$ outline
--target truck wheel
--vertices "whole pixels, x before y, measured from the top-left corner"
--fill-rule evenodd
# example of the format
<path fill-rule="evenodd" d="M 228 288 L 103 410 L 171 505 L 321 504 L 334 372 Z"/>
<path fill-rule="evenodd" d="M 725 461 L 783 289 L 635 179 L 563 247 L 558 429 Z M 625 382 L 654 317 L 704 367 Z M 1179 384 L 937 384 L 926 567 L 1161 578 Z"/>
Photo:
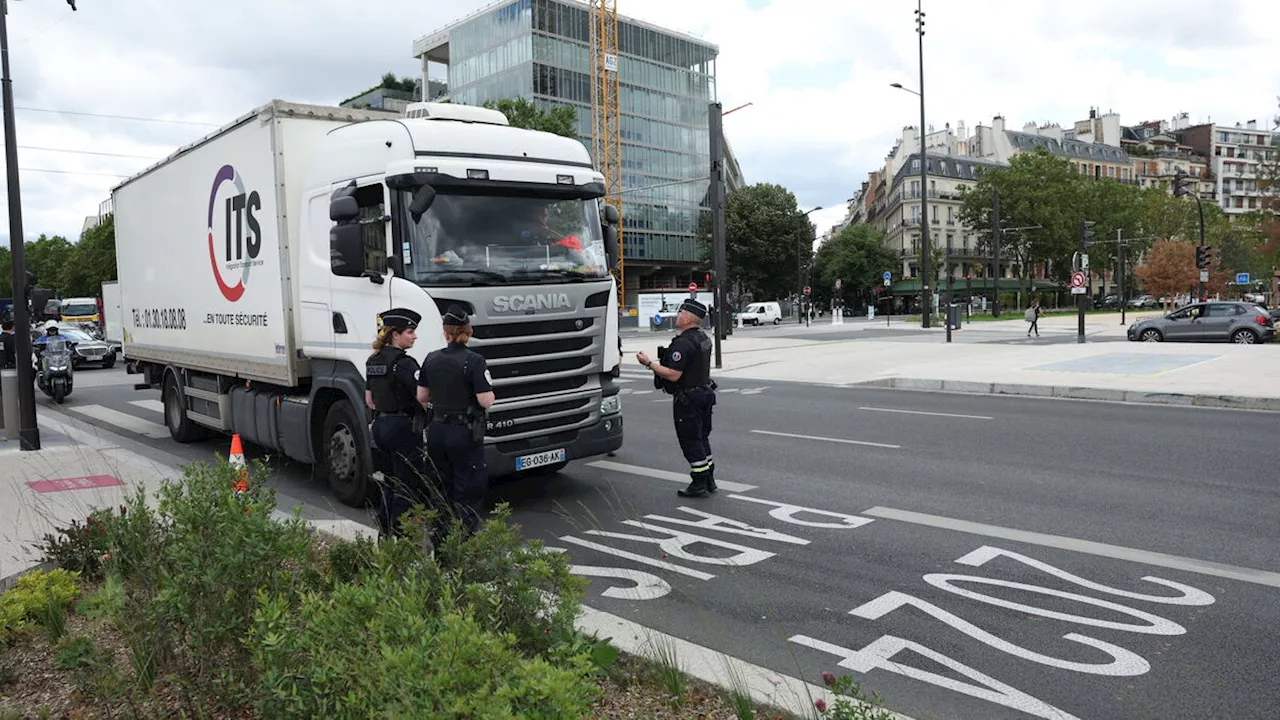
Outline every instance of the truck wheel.
<path fill-rule="evenodd" d="M 329 408 L 324 421 L 321 437 L 322 447 L 321 470 L 327 477 L 329 486 L 340 501 L 351 507 L 363 507 L 368 495 L 369 456 L 368 449 L 363 446 L 360 425 L 347 401 L 338 401 Z"/>
<path fill-rule="evenodd" d="M 180 387 L 174 373 L 167 372 L 162 387 L 162 400 L 167 428 L 175 441 L 181 443 L 188 443 L 204 439 L 204 429 L 185 415 L 185 401 Z"/>

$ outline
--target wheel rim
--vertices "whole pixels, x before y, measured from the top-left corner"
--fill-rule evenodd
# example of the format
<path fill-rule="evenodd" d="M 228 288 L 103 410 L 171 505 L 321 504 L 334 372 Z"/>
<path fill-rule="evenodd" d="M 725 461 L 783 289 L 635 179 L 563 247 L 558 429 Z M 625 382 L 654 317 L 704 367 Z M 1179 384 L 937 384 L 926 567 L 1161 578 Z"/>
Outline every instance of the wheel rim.
<path fill-rule="evenodd" d="M 1236 333 L 1235 340 L 1236 344 L 1254 344 L 1254 339 L 1252 333 L 1245 331 L 1240 331 Z"/>
<path fill-rule="evenodd" d="M 180 427 L 182 419 L 181 414 L 181 407 L 178 398 L 178 393 L 176 387 L 169 393 L 166 404 L 166 419 L 171 430 L 175 430 Z"/>
<path fill-rule="evenodd" d="M 1142 337 L 1145 342 L 1158 342 L 1160 338 L 1158 332 L 1151 330 L 1143 332 Z"/>
<path fill-rule="evenodd" d="M 329 464 L 331 476 L 336 479 L 346 480 L 354 476 L 357 454 L 354 434 L 346 424 L 339 424 L 334 429 L 329 440 Z"/>

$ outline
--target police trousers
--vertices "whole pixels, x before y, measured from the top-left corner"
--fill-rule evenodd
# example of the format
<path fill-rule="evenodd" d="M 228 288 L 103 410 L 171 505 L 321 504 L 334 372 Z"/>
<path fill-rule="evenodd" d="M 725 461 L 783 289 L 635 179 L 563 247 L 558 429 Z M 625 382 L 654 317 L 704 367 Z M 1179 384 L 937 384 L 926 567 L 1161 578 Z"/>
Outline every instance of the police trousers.
<path fill-rule="evenodd" d="M 381 532 L 385 535 L 404 536 L 399 524 L 400 517 L 418 503 L 432 507 L 426 474 L 421 434 L 414 432 L 412 418 L 401 415 L 384 415 L 375 419 L 371 427 L 373 439 L 383 457 L 382 468 L 385 480 L 381 485 L 377 516 Z"/>
<path fill-rule="evenodd" d="M 714 464 L 709 439 L 712 429 L 712 408 L 715 403 L 715 392 L 709 388 L 700 388 L 678 393 L 673 400 L 673 419 L 677 437 L 682 453 L 689 464 L 691 477 L 695 484 L 704 485 L 714 481 Z"/>
<path fill-rule="evenodd" d="M 439 476 L 456 515 L 471 533 L 478 531 L 488 489 L 488 474 L 483 442 L 478 443 L 473 439 L 470 426 L 436 420 L 429 425 L 427 432 L 427 452 Z"/>

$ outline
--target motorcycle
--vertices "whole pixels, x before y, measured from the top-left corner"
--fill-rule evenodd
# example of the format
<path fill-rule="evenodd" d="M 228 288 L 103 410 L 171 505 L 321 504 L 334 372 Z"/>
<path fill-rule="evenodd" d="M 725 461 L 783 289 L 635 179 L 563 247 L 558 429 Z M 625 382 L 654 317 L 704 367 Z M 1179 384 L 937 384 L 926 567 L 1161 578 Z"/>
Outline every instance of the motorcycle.
<path fill-rule="evenodd" d="M 57 403 L 62 404 L 67 396 L 71 394 L 73 387 L 73 364 L 70 344 L 62 338 L 57 338 L 41 343 L 38 364 L 37 386 Z"/>

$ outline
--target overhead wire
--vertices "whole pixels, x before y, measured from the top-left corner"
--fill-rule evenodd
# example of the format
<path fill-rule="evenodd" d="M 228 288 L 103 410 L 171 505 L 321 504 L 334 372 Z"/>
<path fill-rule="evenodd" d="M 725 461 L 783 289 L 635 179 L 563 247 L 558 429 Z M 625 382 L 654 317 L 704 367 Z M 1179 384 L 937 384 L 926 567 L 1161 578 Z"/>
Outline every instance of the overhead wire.
<path fill-rule="evenodd" d="M 133 121 L 207 127 L 219 127 L 216 124 L 190 121 L 117 115 L 79 111 L 64 110 L 15 106 L 14 109 L 20 111 L 70 115 Z"/>
<path fill-rule="evenodd" d="M 147 156 L 142 156 L 129 154 L 111 153 L 98 151 L 52 148 L 32 146 L 23 146 L 19 145 L 18 149 L 39 151 L 111 157 L 148 160 L 157 160 L 158 158 Z M 1 143 L 0 147 L 4 147 Z"/>

